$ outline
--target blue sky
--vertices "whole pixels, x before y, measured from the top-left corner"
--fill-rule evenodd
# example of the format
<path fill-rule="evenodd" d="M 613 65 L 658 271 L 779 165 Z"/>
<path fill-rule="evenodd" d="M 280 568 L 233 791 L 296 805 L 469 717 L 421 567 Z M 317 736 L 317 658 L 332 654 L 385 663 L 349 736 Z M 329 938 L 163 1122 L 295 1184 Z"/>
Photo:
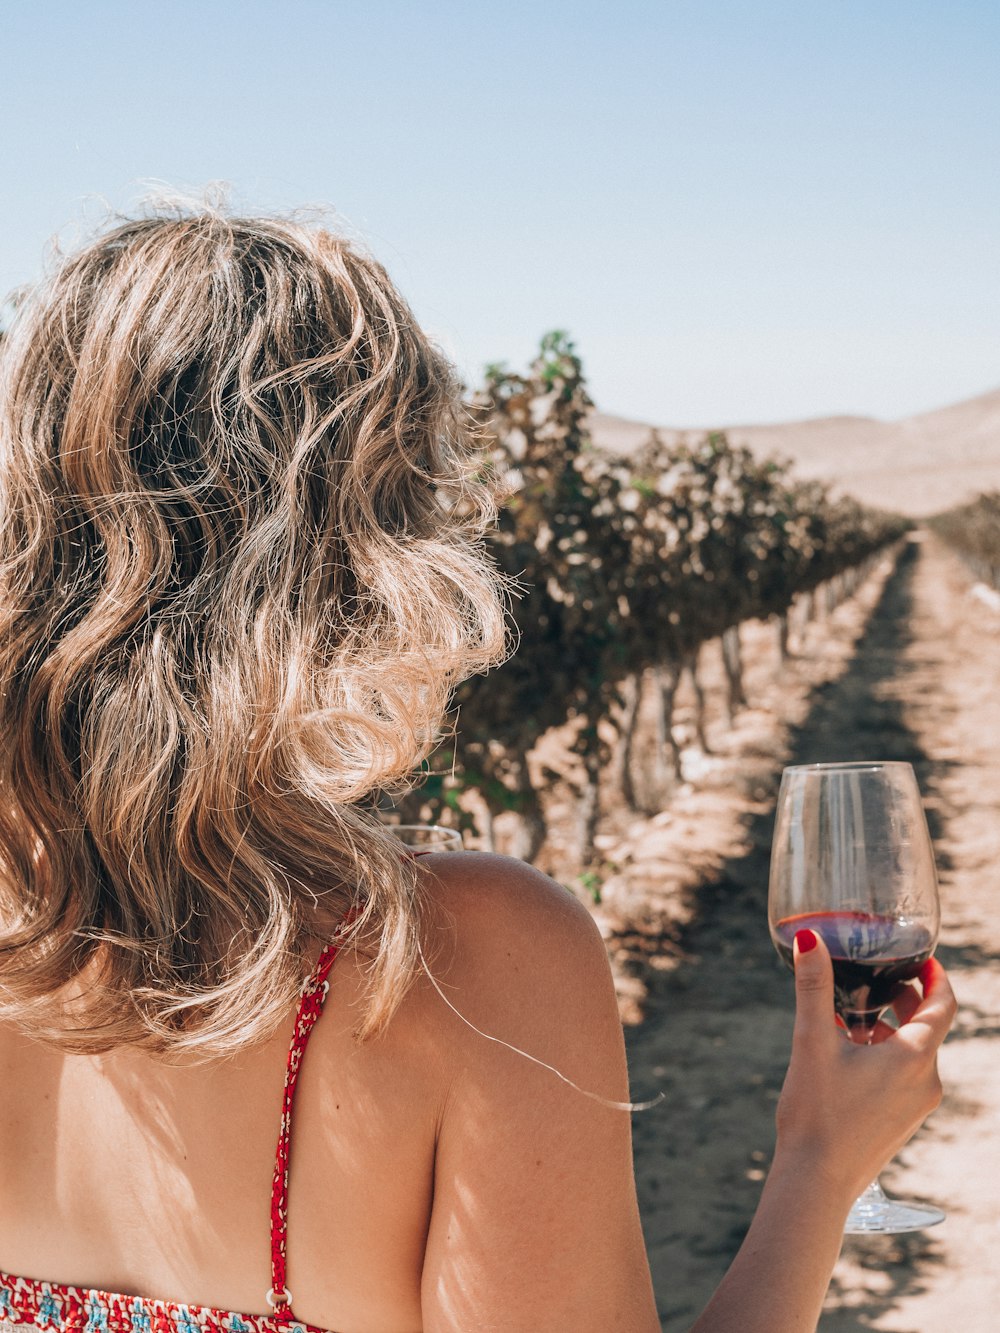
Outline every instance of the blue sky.
<path fill-rule="evenodd" d="M 527 4 L 315 0 L 74 4 L 24 0 L 6 10 L 0 62 L 0 289 L 34 277 L 51 234 L 71 239 L 96 213 L 95 196 L 126 209 L 149 178 L 187 187 L 225 179 L 246 209 L 330 204 L 388 266 L 423 322 L 473 380 L 486 361 L 524 362 L 546 328 L 567 327 L 578 342 L 599 406 L 668 425 L 706 425 L 852 412 L 895 418 L 1000 385 L 1000 6 L 993 0 L 787 0 L 662 0 Z"/>

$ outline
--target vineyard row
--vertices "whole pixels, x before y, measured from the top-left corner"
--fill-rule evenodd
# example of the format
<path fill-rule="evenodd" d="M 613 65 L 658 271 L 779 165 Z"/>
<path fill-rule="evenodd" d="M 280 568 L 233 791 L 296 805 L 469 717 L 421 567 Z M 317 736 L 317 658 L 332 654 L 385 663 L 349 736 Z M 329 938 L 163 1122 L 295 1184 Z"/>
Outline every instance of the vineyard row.
<path fill-rule="evenodd" d="M 831 496 L 824 484 L 795 480 L 786 462 L 758 459 L 717 432 L 690 443 L 669 444 L 654 431 L 643 448 L 626 457 L 596 449 L 587 427 L 592 406 L 579 357 L 564 333 L 544 337 L 538 355 L 524 375 L 493 366 L 473 404 L 483 426 L 487 463 L 509 494 L 491 543 L 498 566 L 522 588 L 510 611 L 518 649 L 501 668 L 465 683 L 457 693 L 457 729 L 426 763 L 421 785 L 401 803 L 404 814 L 470 826 L 488 844 L 492 816 L 514 810 L 524 824 L 524 854 L 532 856 L 546 836 L 544 801 L 528 756 L 552 728 L 566 729 L 575 763 L 581 865 L 589 861 L 600 811 L 601 778 L 616 757 L 624 801 L 636 806 L 631 759 L 643 682 L 655 681 L 663 714 L 661 733 L 670 745 L 674 695 L 682 671 L 691 672 L 697 693 L 697 657 L 703 643 L 721 637 L 732 709 L 743 703 L 738 626 L 749 619 L 775 617 L 787 645 L 787 615 L 794 601 L 825 586 L 828 601 L 847 593 L 872 555 L 901 536 L 907 521 Z"/>

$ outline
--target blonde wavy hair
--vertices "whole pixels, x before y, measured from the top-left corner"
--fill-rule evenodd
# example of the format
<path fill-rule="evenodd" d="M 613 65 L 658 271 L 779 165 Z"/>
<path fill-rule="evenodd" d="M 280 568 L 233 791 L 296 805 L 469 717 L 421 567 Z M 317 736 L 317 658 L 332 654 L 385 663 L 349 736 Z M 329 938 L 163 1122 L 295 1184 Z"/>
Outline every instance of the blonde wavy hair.
<path fill-rule="evenodd" d="M 330 231 L 288 220 L 230 217 L 221 208 L 156 209 L 100 233 L 21 299 L 3 345 L 0 375 L 0 1016 L 65 1049 L 93 1053 L 128 1043 L 166 1057 L 217 1057 L 273 1033 L 294 1004 L 311 952 L 355 909 L 354 935 L 369 964 L 360 1037 L 382 1029 L 419 966 L 420 899 L 413 870 L 374 814 L 375 797 L 404 783 L 439 737 L 453 686 L 505 653 L 503 586 L 477 541 L 494 515 L 492 490 L 476 477 L 477 445 L 452 368 L 428 341 L 379 263 Z"/>

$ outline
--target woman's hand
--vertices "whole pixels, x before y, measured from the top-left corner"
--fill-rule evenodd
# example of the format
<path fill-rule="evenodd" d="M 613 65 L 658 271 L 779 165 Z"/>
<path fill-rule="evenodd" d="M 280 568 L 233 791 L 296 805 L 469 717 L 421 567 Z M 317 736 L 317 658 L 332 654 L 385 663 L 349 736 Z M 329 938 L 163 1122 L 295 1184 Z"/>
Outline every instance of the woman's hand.
<path fill-rule="evenodd" d="M 920 972 L 923 999 L 912 986 L 900 990 L 893 1005 L 900 1028 L 894 1032 L 884 1023 L 877 1029 L 875 1045 L 863 1046 L 848 1041 L 834 1018 L 834 987 L 831 960 L 822 939 L 812 931 L 800 933 L 795 946 L 796 1018 L 791 1060 L 777 1112 L 778 1138 L 776 1157 L 793 1158 L 818 1181 L 841 1191 L 848 1204 L 864 1189 L 941 1101 L 941 1086 L 937 1070 L 937 1052 L 956 1014 L 956 1002 L 943 967 L 931 959 Z M 802 949 L 810 936 L 814 947 Z"/>
<path fill-rule="evenodd" d="M 791 1061 L 778 1108 L 778 1143 L 758 1210 L 737 1257 L 691 1333 L 814 1333 L 851 1204 L 941 1100 L 936 1056 L 956 1012 L 955 1000 L 943 968 L 932 959 L 921 971 L 922 999 L 911 986 L 899 994 L 893 1007 L 902 1026 L 896 1032 L 883 1025 L 877 1045 L 854 1045 L 835 1021 L 832 963 L 820 936 L 801 931 L 795 946 L 797 1009 Z"/>

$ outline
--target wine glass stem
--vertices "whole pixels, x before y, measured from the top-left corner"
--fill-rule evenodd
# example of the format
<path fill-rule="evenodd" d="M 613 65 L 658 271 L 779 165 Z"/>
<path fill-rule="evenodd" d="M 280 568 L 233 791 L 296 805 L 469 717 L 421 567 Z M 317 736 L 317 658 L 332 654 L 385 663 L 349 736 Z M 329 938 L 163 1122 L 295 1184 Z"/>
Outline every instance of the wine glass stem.
<path fill-rule="evenodd" d="M 854 1205 L 855 1209 L 874 1209 L 883 1207 L 888 1201 L 877 1177 L 858 1197 Z"/>

